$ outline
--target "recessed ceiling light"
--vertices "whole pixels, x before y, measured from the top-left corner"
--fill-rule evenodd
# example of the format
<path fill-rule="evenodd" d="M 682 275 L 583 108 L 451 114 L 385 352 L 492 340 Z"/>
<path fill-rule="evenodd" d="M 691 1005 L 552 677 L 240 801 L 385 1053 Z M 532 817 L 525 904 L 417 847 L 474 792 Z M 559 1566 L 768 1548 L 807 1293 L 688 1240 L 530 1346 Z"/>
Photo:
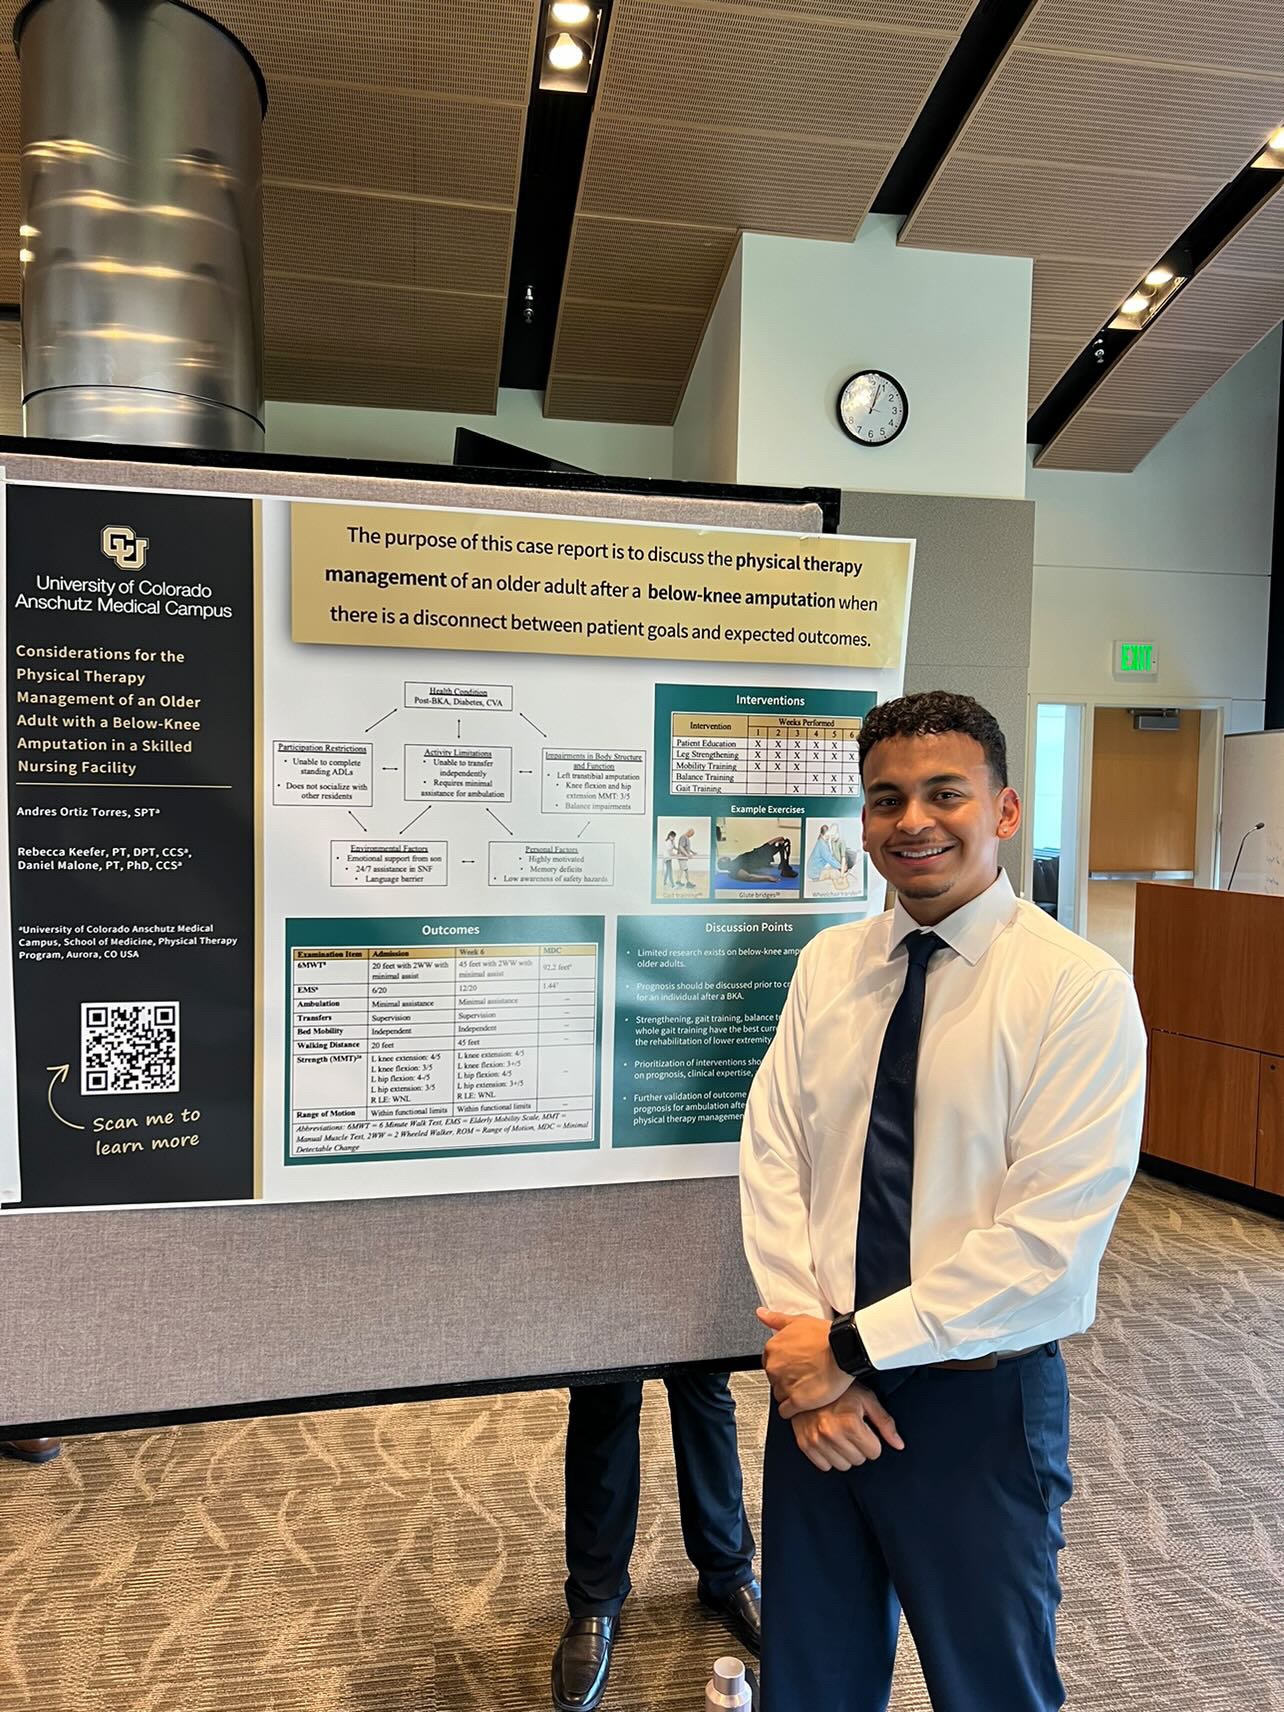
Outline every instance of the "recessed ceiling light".
<path fill-rule="evenodd" d="M 34 253 L 28 249 L 24 248 L 19 250 L 19 259 L 22 264 L 28 264 L 34 260 Z"/>
<path fill-rule="evenodd" d="M 558 24 L 567 28 L 578 28 L 587 23 L 592 15 L 592 8 L 582 0 L 555 0 L 550 9 L 551 18 Z"/>
<path fill-rule="evenodd" d="M 1171 268 L 1161 265 L 1150 271 L 1145 277 L 1145 284 L 1154 287 L 1160 287 L 1170 284 L 1175 276 Z"/>
<path fill-rule="evenodd" d="M 1284 153 L 1284 127 L 1274 133 L 1270 138 L 1267 146 L 1273 152 L 1280 153 Z"/>
<path fill-rule="evenodd" d="M 19 228 L 19 236 L 25 238 L 31 238 L 39 235 L 38 230 L 32 226 L 24 223 Z"/>
<path fill-rule="evenodd" d="M 548 61 L 558 71 L 572 71 L 581 65 L 585 58 L 584 49 L 568 34 L 562 31 L 548 51 Z"/>
<path fill-rule="evenodd" d="M 1140 315 L 1150 308 L 1151 299 L 1143 293 L 1137 292 L 1128 297 L 1121 306 L 1122 312 L 1127 315 Z"/>

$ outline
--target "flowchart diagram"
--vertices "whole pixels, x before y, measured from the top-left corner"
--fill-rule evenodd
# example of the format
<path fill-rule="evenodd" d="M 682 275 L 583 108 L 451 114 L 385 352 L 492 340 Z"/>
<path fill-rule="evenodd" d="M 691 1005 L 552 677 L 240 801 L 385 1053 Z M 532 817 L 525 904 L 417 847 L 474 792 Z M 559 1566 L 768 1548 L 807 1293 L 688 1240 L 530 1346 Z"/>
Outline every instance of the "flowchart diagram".
<path fill-rule="evenodd" d="M 359 835 L 329 839 L 329 883 L 334 888 L 450 887 L 453 862 L 484 868 L 485 884 L 500 891 L 532 887 L 609 888 L 616 882 L 616 828 L 594 823 L 647 815 L 649 755 L 644 748 L 563 746 L 515 704 L 512 684 L 404 681 L 400 704 L 378 715 L 354 740 L 276 739 L 271 744 L 271 801 L 276 808 L 342 811 Z M 534 782 L 537 818 L 578 824 L 569 837 L 546 825 L 529 835 L 530 792 L 522 792 L 521 826 L 512 812 L 516 786 L 524 777 Z M 509 742 L 478 740 L 469 729 L 478 713 L 510 716 Z M 436 838 L 429 817 L 438 805 L 452 805 L 449 826 Z"/>

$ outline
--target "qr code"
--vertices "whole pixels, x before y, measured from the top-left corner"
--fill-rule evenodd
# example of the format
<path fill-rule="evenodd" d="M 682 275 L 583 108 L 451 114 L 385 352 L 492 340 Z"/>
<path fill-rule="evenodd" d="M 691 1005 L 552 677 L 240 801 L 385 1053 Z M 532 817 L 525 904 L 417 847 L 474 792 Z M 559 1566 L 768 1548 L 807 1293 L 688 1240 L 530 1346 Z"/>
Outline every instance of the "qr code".
<path fill-rule="evenodd" d="M 119 1002 L 82 1005 L 81 1045 L 82 1053 L 82 1095 L 178 1093 L 179 1089 L 179 1004 L 168 1002 Z"/>

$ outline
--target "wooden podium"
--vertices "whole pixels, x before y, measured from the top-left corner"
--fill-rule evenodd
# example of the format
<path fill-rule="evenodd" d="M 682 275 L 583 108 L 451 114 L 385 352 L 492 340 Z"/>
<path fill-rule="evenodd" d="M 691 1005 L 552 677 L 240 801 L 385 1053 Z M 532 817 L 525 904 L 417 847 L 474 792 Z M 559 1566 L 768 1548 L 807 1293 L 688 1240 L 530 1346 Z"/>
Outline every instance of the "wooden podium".
<path fill-rule="evenodd" d="M 1282 1196 L 1284 1188 L 1284 897 L 1250 893 L 1229 893 L 1160 884 L 1140 884 L 1137 889 L 1134 961 L 1135 980 L 1150 1042 L 1149 1087 L 1143 1149 L 1144 1153 Z"/>

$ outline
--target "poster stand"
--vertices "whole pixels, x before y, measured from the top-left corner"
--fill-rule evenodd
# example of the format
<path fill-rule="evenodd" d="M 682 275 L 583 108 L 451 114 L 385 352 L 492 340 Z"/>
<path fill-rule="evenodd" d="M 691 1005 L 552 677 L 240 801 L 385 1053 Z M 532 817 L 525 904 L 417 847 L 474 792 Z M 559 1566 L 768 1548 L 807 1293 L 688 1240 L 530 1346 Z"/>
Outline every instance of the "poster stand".
<path fill-rule="evenodd" d="M 798 540 L 820 534 L 818 506 L 610 486 L 529 490 L 352 471 L 331 476 L 291 460 L 69 457 L 24 443 L 6 458 L 11 848 L 15 922 L 31 955 L 16 961 L 22 1201 L 6 1211 L 2 1271 L 14 1392 L 0 1401 L 9 1428 L 168 1419 L 479 1390 L 683 1363 L 742 1365 L 756 1344 L 731 1182 L 737 1109 L 800 944 L 835 914 L 873 906 L 853 860 L 835 897 L 832 860 L 806 867 L 811 845 L 852 807 L 850 749 L 864 708 L 899 682 L 910 554 L 880 573 L 900 598 L 872 674 L 814 659 L 755 658 L 746 632 L 785 629 L 779 615 L 739 622 L 721 661 L 709 636 L 679 657 L 671 593 L 682 572 L 659 551 L 725 550 L 746 525 Z M 467 575 L 509 587 L 458 591 L 455 616 L 525 623 L 510 648 L 410 649 L 404 631 L 445 598 L 434 583 L 469 523 L 474 537 L 538 544 L 555 575 L 508 572 L 475 556 Z M 63 1283 L 30 1323 L 20 1310 L 24 1280 L 51 1265 Z M 678 803 L 698 833 L 666 873 L 665 838 Z M 675 1079 L 670 1034 L 703 1018 L 703 1036 Z M 757 590 L 803 588 L 798 568 L 751 571 Z M 77 815 L 13 815 L 18 806 L 109 809 L 102 828 Z M 679 964 L 677 991 L 656 993 L 653 964 Z M 119 828 L 162 800 L 161 828 Z M 827 608 L 810 608 L 805 628 L 839 633 Z M 402 635 L 354 640 L 355 624 L 402 629 Z M 604 569 L 655 552 L 643 575 Z M 697 568 L 702 587 L 720 586 L 717 561 Z M 848 542 L 814 558 L 860 560 Z"/>

